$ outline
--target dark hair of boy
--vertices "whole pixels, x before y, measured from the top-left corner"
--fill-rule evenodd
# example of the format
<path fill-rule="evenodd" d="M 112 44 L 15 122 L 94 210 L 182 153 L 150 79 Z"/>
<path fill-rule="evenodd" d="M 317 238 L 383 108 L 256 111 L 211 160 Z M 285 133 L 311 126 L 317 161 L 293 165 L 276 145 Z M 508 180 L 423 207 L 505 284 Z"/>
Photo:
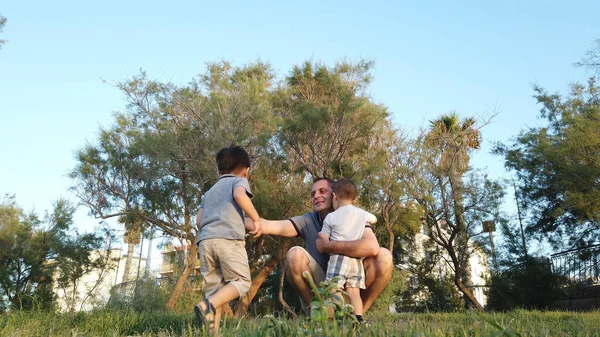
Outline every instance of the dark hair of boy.
<path fill-rule="evenodd" d="M 334 181 L 332 189 L 335 194 L 340 198 L 346 200 L 355 200 L 357 196 L 357 190 L 356 186 L 352 180 L 344 178 Z"/>
<path fill-rule="evenodd" d="M 221 149 L 217 154 L 216 159 L 218 169 L 221 174 L 227 174 L 231 173 L 240 168 L 245 168 L 250 167 L 250 158 L 247 152 L 242 148 L 238 146 L 232 146 Z"/>

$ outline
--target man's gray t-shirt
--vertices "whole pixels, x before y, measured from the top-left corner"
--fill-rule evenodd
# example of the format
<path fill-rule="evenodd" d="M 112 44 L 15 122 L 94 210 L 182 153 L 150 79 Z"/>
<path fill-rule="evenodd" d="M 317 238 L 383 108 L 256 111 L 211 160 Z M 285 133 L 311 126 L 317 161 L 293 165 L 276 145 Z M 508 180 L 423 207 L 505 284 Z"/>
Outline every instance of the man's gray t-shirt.
<path fill-rule="evenodd" d="M 231 174 L 224 174 L 219 179 L 206 193 L 201 205 L 203 209 L 200 227 L 200 233 L 196 242 L 197 243 L 203 240 L 215 238 L 237 240 L 244 240 L 245 236 L 244 215 L 242 210 L 235 200 L 233 194 L 235 188 L 241 186 L 245 188 L 247 194 L 251 199 L 253 196 L 247 179 L 238 177 Z"/>
<path fill-rule="evenodd" d="M 327 270 L 327 265 L 329 258 L 329 254 L 321 254 L 316 247 L 316 241 L 318 233 L 321 231 L 323 224 L 323 220 L 319 213 L 313 211 L 300 216 L 296 216 L 289 219 L 291 221 L 299 236 L 303 238 L 305 245 L 307 251 L 324 270 Z"/>
<path fill-rule="evenodd" d="M 323 269 L 325 271 L 327 270 L 327 266 L 329 259 L 329 254 L 323 254 L 319 252 L 316 246 L 316 240 L 318 235 L 321 231 L 323 226 L 323 219 L 319 213 L 313 211 L 302 215 L 293 217 L 289 219 L 291 221 L 299 236 L 303 238 L 305 245 L 307 251 Z M 371 228 L 371 224 L 367 224 L 364 228 Z"/>

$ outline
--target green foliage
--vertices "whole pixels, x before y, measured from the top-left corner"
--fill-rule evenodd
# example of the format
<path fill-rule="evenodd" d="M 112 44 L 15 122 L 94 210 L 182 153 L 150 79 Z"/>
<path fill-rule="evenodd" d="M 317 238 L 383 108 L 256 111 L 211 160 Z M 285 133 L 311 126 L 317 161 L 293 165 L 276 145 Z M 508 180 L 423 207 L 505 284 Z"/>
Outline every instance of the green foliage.
<path fill-rule="evenodd" d="M 304 271 L 302 274 L 303 278 L 308 282 L 313 292 L 314 296 L 311 302 L 311 311 L 310 320 L 326 328 L 328 326 L 324 324 L 329 321 L 329 312 L 333 311 L 334 318 L 340 320 L 348 320 L 355 321 L 356 319 L 352 314 L 353 309 L 352 305 L 343 303 L 342 295 L 346 293 L 342 290 L 338 289 L 336 282 L 338 278 L 321 282 L 318 288 L 309 272 Z"/>
<path fill-rule="evenodd" d="M 15 309 L 52 308 L 54 297 L 51 284 L 54 280 L 59 287 L 67 283 L 77 282 L 85 274 L 96 267 L 101 262 L 91 256 L 91 252 L 100 247 L 104 240 L 101 236 L 95 233 L 85 234 L 79 234 L 74 228 L 72 219 L 75 208 L 64 200 L 59 200 L 55 203 L 53 212 L 46 215 L 45 220 L 41 221 L 34 213 L 26 215 L 16 203 L 14 197 L 6 196 L 0 203 L 0 258 L 3 262 L 0 266 L 0 284 L 3 292 L 0 302 L 7 302 L 10 307 Z"/>
<path fill-rule="evenodd" d="M 461 121 L 454 115 L 444 116 L 433 122 L 431 129 L 423 132 L 405 152 L 404 169 L 400 171 L 400 177 L 406 184 L 406 194 L 413 199 L 422 221 L 422 232 L 417 234 L 418 244 L 413 249 L 412 259 L 405 259 L 408 268 L 415 276 L 415 287 L 424 291 L 430 288 L 432 296 L 439 293 L 444 287 L 433 282 L 432 273 L 439 279 L 442 268 L 446 270 L 452 282 L 465 295 L 465 300 L 476 307 L 481 306 L 466 285 L 471 283 L 469 261 L 474 254 L 482 251 L 487 243 L 477 236 L 483 232 L 483 221 L 500 222 L 499 206 L 504 195 L 502 184 L 488 178 L 484 172 L 477 170 L 469 170 L 470 153 L 479 146 L 480 132 L 473 120 L 468 118 Z M 433 300 L 432 306 L 447 307 L 444 297 L 451 300 L 452 296 L 438 296 L 439 300 Z M 447 266 L 439 261 L 449 261 Z M 409 246 L 411 241 L 402 241 Z"/>
<path fill-rule="evenodd" d="M 551 271 L 550 264 L 546 259 L 541 259 L 530 257 L 522 263 L 502 273 L 495 273 L 491 275 L 490 286 L 487 292 L 488 299 L 487 304 L 488 309 L 501 311 L 512 310 L 516 308 L 535 309 L 547 309 L 552 302 L 564 298 L 566 294 L 564 286 L 567 285 L 567 281 L 559 275 L 555 274 Z"/>
<path fill-rule="evenodd" d="M 184 294 L 172 310 L 167 310 L 166 305 L 168 299 L 175 285 L 172 279 L 156 279 L 153 277 L 145 277 L 138 280 L 119 284 L 111 289 L 111 296 L 105 308 L 110 311 L 132 311 L 138 313 L 145 313 L 164 312 L 168 311 L 178 313 L 189 313 L 191 308 L 205 297 L 202 288 L 203 280 L 199 277 L 189 277 L 185 284 Z"/>
<path fill-rule="evenodd" d="M 0 15 L 0 33 L 2 32 L 7 21 L 6 17 Z M 0 40 L 0 49 L 1 49 L 3 45 L 8 41 L 1 39 Z"/>
<path fill-rule="evenodd" d="M 519 263 L 523 262 L 526 255 L 523 245 L 519 226 L 517 223 L 511 222 L 503 218 L 499 223 L 499 229 L 503 239 L 503 243 L 499 246 L 497 251 L 499 268 L 505 270 Z"/>
<path fill-rule="evenodd" d="M 144 73 L 114 85 L 124 94 L 127 101 L 126 111 L 116 114 L 113 125 L 102 129 L 99 138 L 77 151 L 77 164 L 71 173 L 76 194 L 95 216 L 105 219 L 117 217 L 127 230 L 127 241 L 135 243 L 138 230 L 142 231 L 151 224 L 173 237 L 194 241 L 197 231 L 192 222 L 202 195 L 217 179 L 214 158 L 220 148 L 233 144 L 243 146 L 252 157 L 252 171 L 249 178 L 255 197 L 253 201 L 260 215 L 269 219 L 283 219 L 306 212 L 310 207 L 309 200 L 310 183 L 313 176 L 352 177 L 365 192 L 364 201 L 374 208 L 384 199 L 396 204 L 385 210 L 387 231 L 378 234 L 392 243 L 391 235 L 402 233 L 404 211 L 398 198 L 403 194 L 393 174 L 394 161 L 385 160 L 387 148 L 397 141 L 386 108 L 373 102 L 367 93 L 373 63 L 369 61 L 340 62 L 333 67 L 309 62 L 294 68 L 283 82 L 276 86 L 274 73 L 269 65 L 259 61 L 237 68 L 226 62 L 209 63 L 203 73 L 184 86 L 152 80 Z M 263 238 L 249 241 L 248 251 L 254 276 L 266 265 L 265 256 L 277 260 L 282 258 L 287 243 L 283 238 Z M 378 178 L 389 170 L 385 180 Z"/>
<path fill-rule="evenodd" d="M 429 275 L 418 275 L 412 278 L 405 288 L 399 288 L 396 292 L 396 310 L 400 312 L 451 312 L 464 310 L 465 305 L 464 300 L 451 279 L 445 278 L 440 279 Z"/>
<path fill-rule="evenodd" d="M 390 306 L 394 306 L 398 309 L 401 307 L 397 304 L 400 302 L 400 294 L 404 293 L 409 288 L 409 272 L 405 270 L 400 270 L 394 267 L 391 280 L 383 291 L 367 312 L 369 316 L 374 315 L 380 315 L 389 314 Z"/>
<path fill-rule="evenodd" d="M 389 125 L 387 109 L 371 101 L 365 92 L 370 80 L 370 73 L 373 63 L 365 60 L 355 63 L 341 62 L 330 68 L 324 65 L 307 61 L 301 66 L 295 66 L 286 80 L 286 85 L 274 93 L 273 108 L 281 123 L 275 138 L 279 146 L 287 155 L 296 168 L 310 173 L 314 177 L 326 177 L 335 178 L 342 177 L 353 178 L 372 146 L 371 137 L 383 127 Z"/>
<path fill-rule="evenodd" d="M 328 336 L 332 337 L 353 336 L 387 336 L 391 337 L 428 336 L 440 337 L 447 336 L 565 336 L 599 336 L 600 326 L 600 316 L 598 312 L 579 313 L 557 312 L 546 312 L 518 310 L 505 313 L 478 314 L 473 312 L 451 313 L 440 313 L 384 315 L 369 318 L 370 327 L 359 327 L 354 332 L 351 326 L 341 325 L 336 321 L 330 321 L 328 334 L 320 327 L 305 319 L 291 320 L 276 318 L 272 316 L 234 319 L 226 318 L 221 326 L 221 335 L 226 336 L 250 336 L 254 337 L 281 336 Z M 42 312 L 30 312 L 15 311 L 0 315 L 0 335 L 20 337 L 41 336 L 155 336 L 160 337 L 183 336 L 202 336 L 202 332 L 197 328 L 192 314 L 175 314 L 162 312 L 146 313 L 139 313 L 128 311 L 96 311 L 88 313 L 81 313 L 75 316 Z"/>
<path fill-rule="evenodd" d="M 564 238 L 569 238 L 568 247 L 584 246 L 598 239 L 597 229 L 600 219 L 600 189 L 597 183 L 600 178 L 600 103 L 599 88 L 592 77 L 586 85 L 573 84 L 567 98 L 557 94 L 548 94 L 543 88 L 535 87 L 535 97 L 541 106 L 541 117 L 546 119 L 547 125 L 522 131 L 510 145 L 498 144 L 494 152 L 505 157 L 505 166 L 516 173 L 523 208 L 527 211 L 530 222 L 527 227 L 530 232 L 544 234 L 555 246 L 560 246 Z"/>
<path fill-rule="evenodd" d="M 120 284 L 111 289 L 111 296 L 109 301 L 105 307 L 109 310 L 130 310 L 136 312 L 142 313 L 160 311 L 166 311 L 165 306 L 169 291 L 168 287 L 161 287 L 154 278 L 143 278 L 139 280 Z"/>
<path fill-rule="evenodd" d="M 600 38 L 594 41 L 592 49 L 587 51 L 585 57 L 580 61 L 574 64 L 577 66 L 587 68 L 590 70 L 595 71 L 600 76 Z"/>

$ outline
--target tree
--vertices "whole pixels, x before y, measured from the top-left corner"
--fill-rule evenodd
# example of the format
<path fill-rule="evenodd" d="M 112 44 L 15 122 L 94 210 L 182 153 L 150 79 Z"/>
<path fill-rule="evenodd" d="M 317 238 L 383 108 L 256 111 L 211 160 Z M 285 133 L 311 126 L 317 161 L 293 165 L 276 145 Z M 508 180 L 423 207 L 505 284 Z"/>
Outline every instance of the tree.
<path fill-rule="evenodd" d="M 105 230 L 105 249 L 99 249 L 101 242 L 99 236 L 77 235 L 66 239 L 65 246 L 62 248 L 55 261 L 56 268 L 53 278 L 54 288 L 55 292 L 61 291 L 63 295 L 59 304 L 63 310 L 67 310 L 70 312 L 81 311 L 88 302 L 98 299 L 96 291 L 104 282 L 110 271 L 115 269 L 116 263 L 118 263 L 117 258 L 111 258 L 111 246 L 114 239 L 108 230 Z M 84 277 L 93 275 L 94 281 L 86 281 Z M 80 250 L 80 247 L 91 247 L 87 249 Z M 72 247 L 76 247 L 73 252 Z"/>
<path fill-rule="evenodd" d="M 180 86 L 149 80 L 144 73 L 128 81 L 115 83 L 128 100 L 127 111 L 115 115 L 115 124 L 100 131 L 99 139 L 79 150 L 77 154 L 78 165 L 72 172 L 78 196 L 96 217 L 122 219 L 124 224 L 140 221 L 143 226 L 151 224 L 173 237 L 191 244 L 189 258 L 168 303 L 171 308 L 180 294 L 197 254 L 194 241 L 198 229 L 191 225 L 201 196 L 218 179 L 214 158 L 220 148 L 233 144 L 245 147 L 252 159 L 252 171 L 249 179 L 255 196 L 253 201 L 260 215 L 267 218 L 286 218 L 309 209 L 310 180 L 313 176 L 352 177 L 361 185 L 367 171 L 376 172 L 373 160 L 387 151 L 384 138 L 394 134 L 385 107 L 374 103 L 366 94 L 371 63 L 362 61 L 355 63 L 342 62 L 331 68 L 309 62 L 294 68 L 285 81 L 276 86 L 269 65 L 259 62 L 242 67 L 234 67 L 226 62 L 208 64 L 207 71 L 188 84 Z M 252 275 L 252 284 L 249 293 L 236 303 L 236 313 L 244 314 L 255 296 L 275 296 L 258 292 L 261 285 L 281 262 L 292 241 L 282 238 L 261 237 L 247 242 Z"/>
<path fill-rule="evenodd" d="M 275 122 L 276 131 L 266 144 L 265 155 L 258 159 L 257 170 L 252 175 L 252 184 L 256 191 L 254 202 L 260 215 L 270 218 L 285 218 L 306 211 L 310 206 L 308 198 L 312 178 L 316 176 L 341 177 L 353 177 L 359 184 L 363 176 L 359 173 L 381 149 L 378 144 L 379 131 L 391 130 L 384 107 L 371 102 L 364 92 L 370 80 L 369 70 L 372 63 L 361 61 L 356 63 L 342 62 L 330 67 L 308 61 L 301 66 L 295 66 L 282 84 L 272 94 L 272 114 L 269 118 Z M 265 267 L 258 273 L 253 275 L 253 284 L 249 293 L 237 304 L 236 313 L 243 313 L 258 289 L 254 281 L 265 279 L 278 263 L 281 269 L 284 255 L 291 244 L 290 239 L 274 238 L 260 238 L 251 253 L 251 259 L 259 258 L 259 254 L 267 253 L 268 259 L 261 263 Z M 287 305 L 283 299 L 283 287 L 279 286 L 278 298 L 283 307 Z M 256 250 L 260 245 L 262 250 Z"/>
<path fill-rule="evenodd" d="M 0 15 L 0 33 L 2 32 L 7 21 L 6 17 Z M 0 49 L 2 48 L 3 44 L 7 42 L 6 40 L 0 39 Z"/>
<path fill-rule="evenodd" d="M 575 63 L 575 66 L 580 67 L 584 67 L 596 72 L 600 76 L 600 39 L 594 40 L 594 46 L 590 50 L 586 52 L 586 56 L 580 61 Z"/>
<path fill-rule="evenodd" d="M 116 218 L 125 219 L 124 224 L 150 224 L 191 247 L 185 267 L 176 284 L 167 305 L 171 309 L 181 295 L 186 280 L 193 268 L 198 248 L 194 245 L 197 229 L 192 224 L 201 196 L 218 179 L 214 157 L 220 148 L 232 144 L 244 146 L 253 157 L 260 157 L 273 127 L 268 118 L 269 106 L 269 89 L 272 76 L 268 66 L 259 62 L 240 68 L 235 68 L 225 62 L 207 65 L 207 71 L 188 85 L 182 86 L 149 80 L 144 72 L 128 81 L 116 83 L 116 87 L 122 91 L 128 101 L 127 112 L 115 114 L 115 125 L 102 131 L 96 144 L 88 144 L 77 152 L 77 165 L 70 175 L 75 181 L 74 190 L 93 215 L 101 219 Z"/>
<path fill-rule="evenodd" d="M 430 122 L 431 128 L 425 139 L 426 144 L 438 151 L 439 155 L 438 167 L 442 177 L 447 177 L 449 186 L 450 195 L 446 197 L 451 198 L 453 219 L 444 219 L 450 228 L 454 227 L 448 238 L 446 247 L 455 268 L 455 284 L 476 307 L 481 309 L 480 305 L 468 289 L 464 288 L 463 281 L 470 282 L 467 274 L 468 254 L 466 254 L 468 250 L 467 226 L 465 218 L 464 202 L 463 197 L 464 187 L 462 183 L 462 178 L 469 166 L 469 153 L 474 150 L 479 149 L 481 142 L 481 132 L 475 127 L 475 118 L 467 118 L 461 121 L 455 112 L 448 115 L 442 115 L 439 119 Z M 455 237 L 460 248 L 454 251 L 452 242 Z M 441 233 L 438 232 L 437 238 L 442 239 Z M 450 210 L 445 210 L 448 216 Z M 444 239 L 439 241 L 444 244 Z"/>
<path fill-rule="evenodd" d="M 384 106 L 373 103 L 365 93 L 371 79 L 370 70 L 374 63 L 362 60 L 355 63 L 341 62 L 330 68 L 318 63 L 307 61 L 301 66 L 295 66 L 286 80 L 286 84 L 275 93 L 274 111 L 281 120 L 281 124 L 275 138 L 283 154 L 288 157 L 287 162 L 298 170 L 306 172 L 313 177 L 326 177 L 335 178 L 340 177 L 353 178 L 365 163 L 364 156 L 372 150 L 371 141 L 381 128 L 390 126 L 387 110 Z"/>
<path fill-rule="evenodd" d="M 124 242 L 127 243 L 128 247 L 126 260 L 124 268 L 123 278 L 123 282 L 131 281 L 131 270 L 135 246 L 139 244 L 141 240 L 141 236 L 142 224 L 139 217 L 133 218 L 126 216 L 121 216 L 118 221 L 125 226 L 125 233 L 123 237 Z"/>
<path fill-rule="evenodd" d="M 91 251 L 100 247 L 103 242 L 103 238 L 95 233 L 85 234 L 80 234 L 73 230 L 73 219 L 74 207 L 64 200 L 55 201 L 53 212 L 46 215 L 45 220 L 41 220 L 33 213 L 27 215 L 16 203 L 14 197 L 6 195 L 0 204 L 0 258 L 3 262 L 0 266 L 0 285 L 3 291 L 2 302 L 7 301 L 13 309 L 30 309 L 37 305 L 43 308 L 52 308 L 54 297 L 52 290 L 52 283 L 54 279 L 56 267 L 63 261 L 71 260 L 70 266 L 75 270 L 90 268 L 93 264 L 93 260 L 89 258 Z"/>
<path fill-rule="evenodd" d="M 401 255 L 401 251 L 405 251 L 406 247 L 396 246 L 395 242 L 399 240 L 408 242 L 412 242 L 416 233 L 421 229 L 421 214 L 406 190 L 406 182 L 399 178 L 405 168 L 407 150 L 410 146 L 410 141 L 401 135 L 399 131 L 386 127 L 382 127 L 371 135 L 372 148 L 365 157 L 365 164 L 361 167 L 360 174 L 364 177 L 360 197 L 361 204 L 374 210 L 374 214 L 379 215 L 378 223 L 374 226 L 374 230 L 379 240 L 380 245 L 385 246 L 394 256 Z"/>
<path fill-rule="evenodd" d="M 423 219 L 423 232 L 436 246 L 430 254 L 444 256 L 441 261 L 445 261 L 452 270 L 453 282 L 469 303 L 481 311 L 482 307 L 469 288 L 469 258 L 482 247 L 471 239 L 481 232 L 482 221 L 494 214 L 492 198 L 498 200 L 503 196 L 501 187 L 476 171 L 468 175 L 470 154 L 474 150 L 478 149 L 481 141 L 481 126 L 477 127 L 474 118 L 467 118 L 461 121 L 454 112 L 431 122 L 429 130 L 423 132 L 408 152 L 404 161 L 405 169 L 401 171 L 400 179 L 406 181 L 408 194 L 414 199 Z M 442 249 L 443 255 L 437 249 Z"/>
<path fill-rule="evenodd" d="M 600 101 L 599 88 L 592 77 L 586 85 L 573 84 L 567 98 L 558 94 L 549 94 L 542 88 L 535 86 L 535 97 L 541 106 L 541 117 L 547 120 L 547 126 L 530 128 L 521 132 L 510 145 L 497 144 L 494 150 L 496 154 L 504 156 L 505 166 L 516 174 L 522 204 L 529 215 L 528 232 L 540 235 L 547 239 L 558 248 L 563 246 L 566 242 L 569 247 L 577 246 L 582 247 L 598 240 L 599 236 L 597 230 L 600 218 L 600 133 Z"/>

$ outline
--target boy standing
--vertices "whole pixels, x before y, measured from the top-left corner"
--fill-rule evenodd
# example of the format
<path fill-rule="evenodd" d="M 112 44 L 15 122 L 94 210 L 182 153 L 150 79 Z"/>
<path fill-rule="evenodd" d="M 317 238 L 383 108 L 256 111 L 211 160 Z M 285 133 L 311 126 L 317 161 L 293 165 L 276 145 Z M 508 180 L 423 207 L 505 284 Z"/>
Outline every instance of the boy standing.
<path fill-rule="evenodd" d="M 321 233 L 326 234 L 332 241 L 352 241 L 360 239 L 363 235 L 364 229 L 367 223 L 374 224 L 377 220 L 373 214 L 354 206 L 357 195 L 357 189 L 354 183 L 349 179 L 340 179 L 333 184 L 333 207 L 335 211 L 327 215 L 324 220 Z M 365 289 L 365 275 L 363 265 L 361 259 L 337 254 L 332 254 L 329 259 L 326 276 L 326 280 L 330 280 L 338 276 L 337 288 L 344 288 L 348 295 L 351 304 L 354 308 L 353 313 L 359 322 L 363 322 L 363 307 L 360 295 L 360 289 Z"/>
<path fill-rule="evenodd" d="M 223 305 L 247 293 L 251 284 L 249 265 L 244 240 L 245 236 L 244 213 L 254 222 L 254 229 L 251 234 L 260 235 L 261 226 L 259 217 L 250 199 L 252 195 L 247 179 L 250 167 L 250 159 L 248 153 L 240 147 L 232 146 L 220 150 L 216 157 L 220 179 L 206 192 L 196 219 L 196 223 L 200 231 L 196 242 L 199 248 L 200 270 L 205 280 L 205 299 L 193 307 L 200 326 L 214 324 L 214 331 L 218 336 Z"/>

